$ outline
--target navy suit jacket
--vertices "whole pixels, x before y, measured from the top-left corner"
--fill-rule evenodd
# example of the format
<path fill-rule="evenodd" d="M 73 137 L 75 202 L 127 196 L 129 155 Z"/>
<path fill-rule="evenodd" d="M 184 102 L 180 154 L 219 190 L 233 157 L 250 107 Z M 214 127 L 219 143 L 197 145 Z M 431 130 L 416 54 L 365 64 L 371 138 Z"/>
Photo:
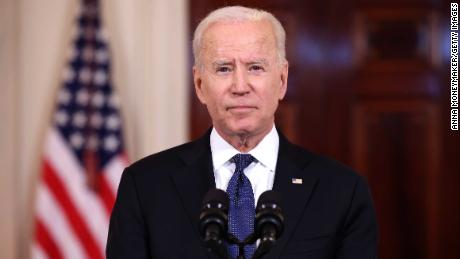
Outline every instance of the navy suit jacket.
<path fill-rule="evenodd" d="M 106 253 L 108 259 L 124 258 L 129 259 L 164 258 L 217 258 L 206 250 L 198 230 L 198 223 L 202 200 L 207 191 L 215 186 L 208 131 L 201 139 L 143 158 L 125 169 L 119 187 L 116 202 L 111 216 Z M 290 143 L 280 133 L 280 144 L 273 189 L 280 193 L 282 200 L 281 204 L 285 218 L 285 229 L 277 244 L 264 258 L 313 258 L 368 259 L 377 257 L 377 223 L 371 196 L 365 180 L 350 169 L 335 161 L 316 155 Z M 302 184 L 293 184 L 292 178 L 302 179 Z"/>

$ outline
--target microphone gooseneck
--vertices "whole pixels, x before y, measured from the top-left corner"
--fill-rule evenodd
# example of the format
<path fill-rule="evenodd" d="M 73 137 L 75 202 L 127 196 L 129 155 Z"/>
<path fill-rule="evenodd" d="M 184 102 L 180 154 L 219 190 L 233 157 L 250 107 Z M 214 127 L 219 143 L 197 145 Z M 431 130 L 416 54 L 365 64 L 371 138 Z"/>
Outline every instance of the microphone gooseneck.
<path fill-rule="evenodd" d="M 217 189 L 212 189 L 208 191 L 203 200 L 199 223 L 199 230 L 207 248 L 218 255 L 222 258 L 227 258 L 228 256 L 225 242 L 227 234 L 228 222 L 228 217 L 229 197 L 225 191 Z"/>
<path fill-rule="evenodd" d="M 280 206 L 281 200 L 280 196 L 275 192 L 270 190 L 263 193 L 260 197 L 258 201 L 256 209 L 255 226 L 255 236 L 259 238 L 260 242 L 258 247 L 254 254 L 253 258 L 261 258 L 264 254 L 268 253 L 270 249 L 274 246 L 276 242 L 282 234 L 284 227 L 284 217 Z"/>

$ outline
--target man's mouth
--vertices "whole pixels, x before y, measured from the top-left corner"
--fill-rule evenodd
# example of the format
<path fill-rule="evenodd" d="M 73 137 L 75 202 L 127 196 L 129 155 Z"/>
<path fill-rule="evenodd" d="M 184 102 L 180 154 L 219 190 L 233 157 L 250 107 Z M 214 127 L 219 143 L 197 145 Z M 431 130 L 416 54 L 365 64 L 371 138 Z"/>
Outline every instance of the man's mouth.
<path fill-rule="evenodd" d="M 240 105 L 236 106 L 230 106 L 226 109 L 229 111 L 240 112 L 246 112 L 256 109 L 256 107 L 254 106 L 243 105 Z"/>

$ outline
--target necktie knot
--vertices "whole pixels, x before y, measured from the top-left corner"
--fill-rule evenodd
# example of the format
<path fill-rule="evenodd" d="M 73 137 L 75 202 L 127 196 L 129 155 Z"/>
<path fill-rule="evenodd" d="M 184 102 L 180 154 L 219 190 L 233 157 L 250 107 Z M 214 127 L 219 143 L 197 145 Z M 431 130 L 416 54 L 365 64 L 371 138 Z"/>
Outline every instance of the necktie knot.
<path fill-rule="evenodd" d="M 252 155 L 248 154 L 236 154 L 236 155 L 232 157 L 231 161 L 235 163 L 236 166 L 235 171 L 236 172 L 241 172 L 251 164 L 255 159 Z"/>

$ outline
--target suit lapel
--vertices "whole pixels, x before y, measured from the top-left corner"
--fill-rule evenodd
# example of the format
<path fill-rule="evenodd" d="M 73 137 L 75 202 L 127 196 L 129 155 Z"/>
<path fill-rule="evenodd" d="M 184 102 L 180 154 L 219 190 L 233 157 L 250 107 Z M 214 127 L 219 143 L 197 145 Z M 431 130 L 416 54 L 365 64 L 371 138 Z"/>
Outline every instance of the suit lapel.
<path fill-rule="evenodd" d="M 210 130 L 208 133 L 200 139 L 194 142 L 190 143 L 190 146 L 186 146 L 179 154 L 184 164 L 182 168 L 171 173 L 171 176 L 186 212 L 193 226 L 196 235 L 199 240 L 201 239 L 198 227 L 199 215 L 200 214 L 202 201 L 207 191 L 212 188 L 215 188 L 215 183 L 213 171 L 212 160 L 209 143 L 209 136 Z"/>
<path fill-rule="evenodd" d="M 276 246 L 273 249 L 265 258 L 279 258 L 287 243 L 291 237 L 302 214 L 309 200 L 310 196 L 316 185 L 318 180 L 316 176 L 312 174 L 308 174 L 304 169 L 309 163 L 313 156 L 302 149 L 288 142 L 286 138 L 280 134 L 280 146 L 274 182 L 273 190 L 280 194 L 282 201 L 281 205 L 283 213 L 285 217 L 284 223 L 285 227 L 282 235 Z M 297 184 L 292 183 L 294 179 L 302 179 L 302 184 L 297 180 Z"/>

